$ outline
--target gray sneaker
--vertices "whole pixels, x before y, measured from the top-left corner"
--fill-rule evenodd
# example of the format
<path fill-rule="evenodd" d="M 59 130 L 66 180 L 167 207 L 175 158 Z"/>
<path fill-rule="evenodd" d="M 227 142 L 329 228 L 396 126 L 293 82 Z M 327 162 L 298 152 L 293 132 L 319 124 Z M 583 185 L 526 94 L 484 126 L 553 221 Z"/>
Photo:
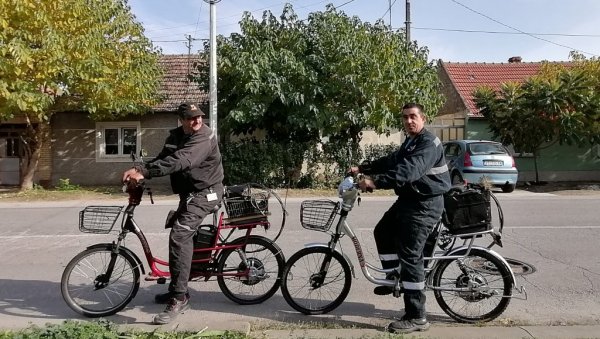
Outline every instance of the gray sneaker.
<path fill-rule="evenodd" d="M 418 331 L 425 331 L 429 329 L 430 325 L 426 318 L 414 319 L 407 319 L 403 318 L 398 321 L 394 321 L 387 326 L 387 331 L 393 333 L 399 333 L 403 334 Z"/>
<path fill-rule="evenodd" d="M 165 310 L 154 317 L 153 323 L 158 325 L 167 324 L 174 320 L 180 313 L 182 313 L 189 308 L 189 297 L 184 295 L 184 300 L 179 300 L 175 298 L 170 299 Z"/>

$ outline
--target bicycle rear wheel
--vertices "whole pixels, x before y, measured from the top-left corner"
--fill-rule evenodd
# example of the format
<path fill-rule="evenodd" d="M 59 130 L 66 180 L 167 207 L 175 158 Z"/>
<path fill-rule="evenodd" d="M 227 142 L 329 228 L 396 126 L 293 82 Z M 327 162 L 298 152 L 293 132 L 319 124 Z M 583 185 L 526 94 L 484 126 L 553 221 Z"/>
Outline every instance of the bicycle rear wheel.
<path fill-rule="evenodd" d="M 350 290 L 352 277 L 349 265 L 341 254 L 326 247 L 309 247 L 299 251 L 290 258 L 283 272 L 282 293 L 287 303 L 296 310 L 307 315 L 315 315 L 327 313 L 338 307 L 346 298 Z"/>
<path fill-rule="evenodd" d="M 61 290 L 63 298 L 69 307 L 79 314 L 89 317 L 102 317 L 112 315 L 120 311 L 131 301 L 138 291 L 140 282 L 140 273 L 137 262 L 131 255 L 124 251 L 120 251 L 117 255 L 113 271 L 109 278 L 105 274 L 112 255 L 111 244 L 104 247 L 98 247 L 90 248 L 76 255 L 68 264 L 63 273 L 61 281 Z"/>
<path fill-rule="evenodd" d="M 510 301 L 513 285 L 510 270 L 503 262 L 489 252 L 473 248 L 467 257 L 460 259 L 443 260 L 436 269 L 433 278 L 433 286 L 441 289 L 434 289 L 435 297 L 442 310 L 454 319 L 460 322 L 470 323 L 491 321 L 499 316 L 507 307 Z"/>
<path fill-rule="evenodd" d="M 225 296 L 238 304 L 247 305 L 261 303 L 273 296 L 281 284 L 281 275 L 286 261 L 280 248 L 273 242 L 266 238 L 258 236 L 250 236 L 247 240 L 246 245 L 242 247 L 243 255 L 233 248 L 224 250 L 219 259 L 217 275 L 218 285 Z M 233 243 L 243 243 L 245 238 L 236 239 Z M 242 255 L 246 257 L 246 263 L 242 260 Z"/>

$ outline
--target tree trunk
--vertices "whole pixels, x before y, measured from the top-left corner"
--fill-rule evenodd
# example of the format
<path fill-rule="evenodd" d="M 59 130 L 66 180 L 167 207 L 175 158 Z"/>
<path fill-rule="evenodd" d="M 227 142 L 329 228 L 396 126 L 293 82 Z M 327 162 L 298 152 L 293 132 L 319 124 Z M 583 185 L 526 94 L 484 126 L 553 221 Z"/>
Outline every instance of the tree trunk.
<path fill-rule="evenodd" d="M 48 123 L 41 122 L 34 126 L 30 121 L 28 124 L 28 133 L 22 137 L 22 141 L 25 150 L 23 159 L 22 157 L 21 171 L 22 175 L 20 187 L 21 191 L 30 190 L 34 188 L 34 178 L 41 154 L 43 144 L 49 131 L 49 127 Z"/>

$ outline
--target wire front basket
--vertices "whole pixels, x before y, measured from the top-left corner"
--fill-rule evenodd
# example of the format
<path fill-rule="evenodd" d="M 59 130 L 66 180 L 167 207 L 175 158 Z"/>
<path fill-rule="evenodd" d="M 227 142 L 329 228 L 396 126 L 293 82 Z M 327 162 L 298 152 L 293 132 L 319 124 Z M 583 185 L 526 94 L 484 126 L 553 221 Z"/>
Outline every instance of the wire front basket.
<path fill-rule="evenodd" d="M 250 186 L 251 185 L 241 185 L 237 186 L 228 186 L 225 191 L 225 195 L 223 201 L 227 214 L 229 218 L 237 218 L 251 216 L 264 216 L 268 214 L 269 199 L 270 195 L 268 191 Z"/>
<path fill-rule="evenodd" d="M 307 229 L 315 230 L 325 232 L 330 228 L 339 208 L 339 203 L 329 200 L 321 199 L 323 200 L 306 200 L 301 203 L 301 213 L 300 217 L 302 226 Z"/>
<path fill-rule="evenodd" d="M 79 219 L 79 229 L 81 232 L 98 234 L 108 234 L 112 229 L 122 210 L 122 206 L 87 206 L 80 212 Z"/>

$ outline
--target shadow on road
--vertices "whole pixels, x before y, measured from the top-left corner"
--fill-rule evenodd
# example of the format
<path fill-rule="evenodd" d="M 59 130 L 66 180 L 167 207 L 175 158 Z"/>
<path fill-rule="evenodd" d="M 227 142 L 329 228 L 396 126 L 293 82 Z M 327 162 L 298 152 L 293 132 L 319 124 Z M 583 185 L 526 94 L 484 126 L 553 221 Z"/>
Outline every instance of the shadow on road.
<path fill-rule="evenodd" d="M 329 314 L 317 316 L 308 316 L 298 313 L 290 307 L 279 293 L 260 305 L 239 305 L 231 301 L 218 291 L 198 291 L 192 287 L 190 304 L 192 312 L 199 312 L 202 323 L 231 318 L 231 315 L 242 316 L 246 321 L 258 323 L 268 323 L 273 322 L 293 324 L 304 324 L 317 323 L 321 326 L 351 327 L 380 329 L 382 324 L 402 315 L 401 311 L 379 309 L 372 303 L 345 302 Z M 46 321 L 68 319 L 91 320 L 72 311 L 63 300 L 60 290 L 60 283 L 40 280 L 22 280 L 0 279 L 0 319 L 7 324 L 17 319 L 19 324 L 25 321 L 32 324 L 43 325 Z M 164 286 L 141 286 L 139 293 L 122 312 L 105 318 L 117 324 L 149 324 L 153 316 L 163 310 L 164 306 L 153 303 L 154 294 L 164 292 Z M 451 319 L 443 315 L 431 315 L 429 320 L 441 323 L 452 323 Z M 373 323 L 373 319 L 379 319 L 381 323 Z M 398 300 L 398 310 L 402 301 Z"/>

